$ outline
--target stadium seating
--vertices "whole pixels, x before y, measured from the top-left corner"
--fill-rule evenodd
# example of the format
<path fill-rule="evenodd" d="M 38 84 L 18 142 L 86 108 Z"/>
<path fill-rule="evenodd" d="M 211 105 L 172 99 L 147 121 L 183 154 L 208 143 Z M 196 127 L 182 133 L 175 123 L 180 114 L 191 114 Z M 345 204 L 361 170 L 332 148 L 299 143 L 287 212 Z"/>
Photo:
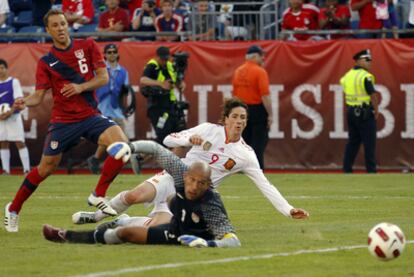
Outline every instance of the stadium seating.
<path fill-rule="evenodd" d="M 43 27 L 37 26 L 26 26 L 21 28 L 20 28 L 18 32 L 16 33 L 40 33 L 44 32 L 44 31 Z M 26 38 L 18 37 L 12 39 L 12 42 L 42 42 L 43 38 Z"/>
<path fill-rule="evenodd" d="M 2 33 L 13 33 L 15 32 L 15 28 L 13 27 L 7 27 L 3 28 L 0 28 L 0 44 L 1 43 L 9 42 L 13 39 L 10 37 L 8 38 L 1 36 Z"/>
<path fill-rule="evenodd" d="M 95 32 L 97 27 L 99 26 L 96 24 L 86 24 L 88 25 L 83 25 L 83 26 L 79 28 L 77 32 Z"/>
<path fill-rule="evenodd" d="M 10 8 L 10 9 L 16 13 L 17 13 L 20 11 L 27 11 L 32 9 L 32 0 L 9 0 Z"/>
<path fill-rule="evenodd" d="M 30 26 L 32 23 L 32 11 L 23 11 L 19 12 L 14 21 L 13 24 L 14 27 L 19 28 L 27 26 Z"/>
<path fill-rule="evenodd" d="M 15 13 L 11 11 L 7 14 L 6 25 L 8 26 L 12 26 L 14 21 L 15 15 Z"/>

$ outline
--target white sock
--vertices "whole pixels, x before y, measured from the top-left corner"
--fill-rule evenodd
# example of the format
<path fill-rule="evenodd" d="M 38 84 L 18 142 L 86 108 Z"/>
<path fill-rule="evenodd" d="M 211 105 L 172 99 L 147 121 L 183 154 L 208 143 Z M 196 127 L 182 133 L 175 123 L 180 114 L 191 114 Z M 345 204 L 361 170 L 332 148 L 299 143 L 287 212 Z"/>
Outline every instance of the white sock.
<path fill-rule="evenodd" d="M 4 171 L 9 174 L 10 172 L 10 150 L 8 149 L 1 149 L 0 152 L 0 156 L 2 164 L 3 171 Z"/>
<path fill-rule="evenodd" d="M 119 214 L 120 214 L 129 208 L 130 205 L 126 204 L 124 197 L 127 192 L 128 191 L 122 191 L 114 197 L 109 201 L 110 206 Z M 99 210 L 95 212 L 95 220 L 98 221 L 102 220 L 102 219 L 107 217 L 109 216 L 105 214 L 100 210 Z"/>
<path fill-rule="evenodd" d="M 23 167 L 23 171 L 25 172 L 29 172 L 30 170 L 30 164 L 29 153 L 27 147 L 23 147 L 25 148 L 19 149 L 19 154 Z"/>
<path fill-rule="evenodd" d="M 118 237 L 116 233 L 118 228 L 114 229 L 109 229 L 105 231 L 104 235 L 104 239 L 106 244 L 119 244 L 124 242 Z"/>
<path fill-rule="evenodd" d="M 146 226 L 146 223 L 153 218 L 148 217 L 128 217 L 126 218 L 122 218 L 117 221 L 117 224 L 120 226 L 128 226 L 141 227 Z"/>

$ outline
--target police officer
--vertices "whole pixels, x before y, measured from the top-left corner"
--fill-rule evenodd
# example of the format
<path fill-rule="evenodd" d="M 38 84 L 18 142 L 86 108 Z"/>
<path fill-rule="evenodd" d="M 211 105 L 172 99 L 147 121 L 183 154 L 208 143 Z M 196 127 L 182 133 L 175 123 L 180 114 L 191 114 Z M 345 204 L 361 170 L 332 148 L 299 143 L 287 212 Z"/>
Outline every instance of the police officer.
<path fill-rule="evenodd" d="M 156 51 L 156 57 L 149 60 L 144 70 L 143 75 L 140 80 L 142 94 L 147 97 L 147 114 L 155 131 L 157 136 L 156 140 L 158 143 L 162 143 L 164 138 L 171 133 L 181 131 L 177 122 L 179 120 L 176 107 L 177 99 L 174 93 L 174 87 L 178 87 L 181 91 L 184 87 L 184 82 L 177 83 L 177 74 L 170 59 L 170 49 L 164 46 L 160 46 Z"/>
<path fill-rule="evenodd" d="M 376 172 L 375 148 L 376 144 L 376 121 L 378 114 L 378 94 L 374 86 L 375 82 L 375 78 L 373 74 L 369 72 L 371 65 L 372 57 L 369 49 L 366 49 L 354 54 L 355 66 L 350 70 L 341 78 L 340 82 L 344 90 L 347 109 L 347 118 L 349 133 L 348 141 L 345 150 L 343 169 L 344 173 L 350 173 L 361 143 L 364 145 L 365 159 L 365 164 L 367 172 L 372 173 Z"/>

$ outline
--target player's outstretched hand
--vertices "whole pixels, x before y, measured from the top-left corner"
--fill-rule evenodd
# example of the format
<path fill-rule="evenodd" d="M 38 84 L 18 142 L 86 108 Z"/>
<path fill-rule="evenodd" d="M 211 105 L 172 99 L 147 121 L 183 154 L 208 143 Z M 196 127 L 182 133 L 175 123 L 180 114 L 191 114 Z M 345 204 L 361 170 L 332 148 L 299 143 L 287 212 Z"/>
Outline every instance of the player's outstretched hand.
<path fill-rule="evenodd" d="M 107 152 L 109 155 L 117 160 L 122 159 L 122 160 L 125 164 L 130 159 L 131 155 L 131 149 L 129 145 L 127 143 L 123 142 L 116 142 L 114 143 L 113 143 L 107 147 Z"/>
<path fill-rule="evenodd" d="M 21 97 L 22 98 L 19 98 L 15 99 L 15 100 L 12 107 L 16 110 L 20 110 L 18 111 L 25 109 L 26 105 L 25 104 L 25 99 Z"/>
<path fill-rule="evenodd" d="M 300 208 L 294 208 L 290 210 L 290 216 L 291 214 L 292 218 L 297 219 L 305 219 L 309 217 L 309 213 L 306 211 Z"/>
<path fill-rule="evenodd" d="M 177 240 L 183 245 L 191 247 L 197 247 L 199 248 L 204 247 L 208 247 L 208 245 L 207 241 L 203 239 L 196 236 L 190 235 L 181 235 Z"/>

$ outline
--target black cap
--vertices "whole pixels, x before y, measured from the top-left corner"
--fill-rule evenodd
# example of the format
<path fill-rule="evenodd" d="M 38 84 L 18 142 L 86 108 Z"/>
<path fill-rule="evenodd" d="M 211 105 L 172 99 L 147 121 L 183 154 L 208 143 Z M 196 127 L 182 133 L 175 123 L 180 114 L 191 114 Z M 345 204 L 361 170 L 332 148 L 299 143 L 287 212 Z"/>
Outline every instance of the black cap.
<path fill-rule="evenodd" d="M 157 56 L 162 59 L 165 60 L 169 59 L 170 55 L 170 51 L 169 48 L 168 48 L 164 46 L 160 46 L 156 51 Z"/>
<path fill-rule="evenodd" d="M 355 61 L 361 59 L 373 60 L 372 59 L 371 53 L 369 49 L 364 49 L 366 50 L 363 50 L 357 53 L 353 56 L 353 58 Z"/>
<path fill-rule="evenodd" d="M 104 50 L 105 54 L 108 50 L 114 50 L 118 52 L 118 48 L 117 47 L 115 44 L 108 44 L 106 45 L 105 45 Z"/>
<path fill-rule="evenodd" d="M 264 54 L 264 50 L 259 46 L 257 45 L 253 45 L 249 47 L 246 54 L 252 54 L 256 53 L 262 55 Z"/>

